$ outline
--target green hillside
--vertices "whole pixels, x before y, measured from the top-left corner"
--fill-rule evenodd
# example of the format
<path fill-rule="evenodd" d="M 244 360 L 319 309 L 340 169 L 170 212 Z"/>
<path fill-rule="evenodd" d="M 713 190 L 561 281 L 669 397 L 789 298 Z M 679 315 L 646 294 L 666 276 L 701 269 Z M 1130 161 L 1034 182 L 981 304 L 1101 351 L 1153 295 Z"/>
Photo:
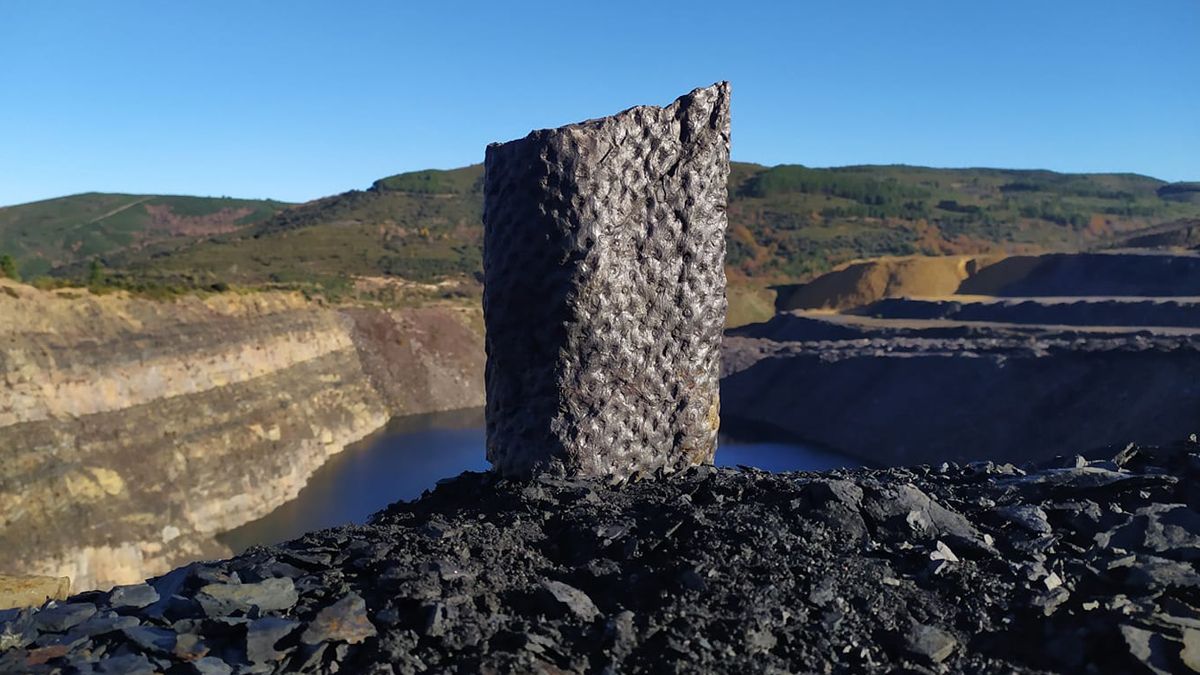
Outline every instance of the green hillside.
<path fill-rule="evenodd" d="M 904 166 L 853 166 L 828 169 L 782 166 L 765 169 L 742 166 L 731 186 L 729 264 L 750 277 L 782 277 L 803 279 L 846 260 L 884 255 L 933 254 L 1083 248 L 1119 233 L 1198 214 L 1197 206 L 1163 199 L 1156 193 L 1163 181 L 1132 174 L 1061 174 L 1052 172 L 984 169 L 938 169 Z"/>
<path fill-rule="evenodd" d="M 481 269 L 482 166 L 446 171 L 429 170 L 380 179 L 367 191 L 353 191 L 313 201 L 281 212 L 253 226 L 233 233 L 209 238 L 179 250 L 165 251 L 152 248 L 113 257 L 105 262 L 112 268 L 122 269 L 139 278 L 182 279 L 207 284 L 214 280 L 245 285 L 262 284 L 344 286 L 347 275 L 389 276 L 417 282 L 435 282 L 446 277 L 471 276 Z"/>
<path fill-rule="evenodd" d="M 71 196 L 0 208 L 0 253 L 14 257 L 24 277 L 37 276 L 57 267 L 97 256 L 106 256 L 128 248 L 169 241 L 190 242 L 199 237 L 228 232 L 260 222 L 287 207 L 285 203 L 274 201 L 195 197 L 86 193 Z"/>
<path fill-rule="evenodd" d="M 297 287 L 340 297 L 351 289 L 354 277 L 378 277 L 399 284 L 428 284 L 446 279 L 459 279 L 447 293 L 476 295 L 481 264 L 482 166 L 413 172 L 381 179 L 364 191 L 352 191 L 284 209 L 276 202 L 100 195 L 83 195 L 0 210 L 0 254 L 10 251 L 27 267 L 32 257 L 62 277 L 94 281 L 98 273 L 90 259 L 99 254 L 104 270 L 100 276 L 133 287 L 208 288 L 225 284 Z M 1131 174 L 1063 174 L 1039 170 L 943 169 L 903 166 L 854 166 L 825 169 L 733 163 L 730 179 L 728 269 L 739 310 L 757 317 L 769 308 L 768 285 L 801 281 L 848 260 L 884 255 L 943 254 L 995 251 L 1069 250 L 1105 245 L 1129 233 L 1200 216 L 1200 205 L 1178 198 L 1179 189 L 1153 178 Z"/>
<path fill-rule="evenodd" d="M 1060 174 L 1051 172 L 980 169 L 936 169 L 902 166 L 867 166 L 815 169 L 792 165 L 772 167 L 735 163 L 731 172 L 729 254 L 730 273 L 736 280 L 768 283 L 799 280 L 851 259 L 881 255 L 942 254 L 996 250 L 1078 249 L 1122 233 L 1181 218 L 1200 216 L 1200 205 L 1164 199 L 1157 194 L 1164 182 L 1132 174 Z M 424 171 L 383 178 L 366 191 L 353 191 L 289 209 L 249 229 L 207 240 L 166 256 L 132 258 L 123 263 L 143 273 L 187 273 L 207 270 L 236 283 L 309 280 L 352 274 L 381 274 L 425 282 L 453 274 L 472 275 L 480 269 L 481 166 L 445 171 Z"/>

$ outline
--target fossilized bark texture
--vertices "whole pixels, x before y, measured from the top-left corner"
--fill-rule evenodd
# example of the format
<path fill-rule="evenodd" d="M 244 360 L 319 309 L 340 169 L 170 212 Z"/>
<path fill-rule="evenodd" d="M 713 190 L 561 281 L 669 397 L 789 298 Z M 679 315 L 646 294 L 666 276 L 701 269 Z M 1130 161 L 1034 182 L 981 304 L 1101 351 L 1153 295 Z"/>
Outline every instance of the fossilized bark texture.
<path fill-rule="evenodd" d="M 484 223 L 487 419 L 488 459 L 504 474 L 518 476 L 545 469 L 571 475 L 624 477 L 636 471 L 671 470 L 712 461 L 717 444 L 720 343 L 726 309 L 724 263 L 730 131 L 728 82 L 693 91 L 665 108 L 643 105 L 613 116 L 531 134 L 527 138 L 487 147 Z"/>

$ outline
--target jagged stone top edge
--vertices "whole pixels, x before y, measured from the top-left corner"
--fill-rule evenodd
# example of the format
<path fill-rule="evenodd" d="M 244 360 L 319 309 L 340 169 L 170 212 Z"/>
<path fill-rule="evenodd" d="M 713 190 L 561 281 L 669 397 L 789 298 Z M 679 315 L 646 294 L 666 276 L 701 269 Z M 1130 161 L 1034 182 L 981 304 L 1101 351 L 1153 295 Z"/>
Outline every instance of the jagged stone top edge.
<path fill-rule="evenodd" d="M 556 127 L 551 127 L 533 130 L 523 137 L 506 141 L 491 142 L 487 147 L 489 151 L 502 147 L 524 142 L 539 135 L 550 133 L 560 133 L 566 130 L 597 126 L 607 121 L 631 115 L 638 111 L 661 111 L 677 107 L 687 100 L 694 98 L 703 93 L 711 92 L 719 97 L 723 93 L 725 98 L 729 97 L 731 87 L 729 80 L 722 80 L 705 87 L 698 87 L 685 94 L 678 97 L 669 104 L 662 106 L 649 104 L 630 107 L 613 114 L 585 120 Z"/>

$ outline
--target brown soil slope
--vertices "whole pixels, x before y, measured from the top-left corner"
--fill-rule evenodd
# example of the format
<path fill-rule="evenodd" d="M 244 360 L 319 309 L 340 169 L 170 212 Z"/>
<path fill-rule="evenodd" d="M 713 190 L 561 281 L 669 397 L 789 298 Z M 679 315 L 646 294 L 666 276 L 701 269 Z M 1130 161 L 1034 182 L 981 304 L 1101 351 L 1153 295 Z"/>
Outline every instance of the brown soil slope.
<path fill-rule="evenodd" d="M 1200 296 L 1200 255 L 1146 252 L 1133 252 L 1082 254 L 1049 254 L 1033 256 L 966 256 L 887 258 L 854 263 L 800 286 L 781 290 L 777 307 L 782 311 L 799 309 L 840 310 L 864 306 L 886 298 L 903 297 L 943 297 L 955 295 L 983 295 L 1013 297 L 1078 296 Z"/>

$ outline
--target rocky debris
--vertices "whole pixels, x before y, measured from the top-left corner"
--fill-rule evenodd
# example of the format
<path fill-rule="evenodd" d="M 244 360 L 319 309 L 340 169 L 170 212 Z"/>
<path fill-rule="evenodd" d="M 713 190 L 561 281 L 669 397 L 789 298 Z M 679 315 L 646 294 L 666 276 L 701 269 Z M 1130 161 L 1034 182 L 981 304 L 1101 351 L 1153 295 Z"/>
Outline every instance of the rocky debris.
<path fill-rule="evenodd" d="M 486 369 L 488 458 L 502 475 L 525 476 L 542 471 L 596 477 L 625 477 L 636 471 L 675 470 L 712 461 L 716 449 L 721 345 L 726 309 L 724 261 L 730 141 L 730 86 L 724 82 L 690 92 L 667 107 L 639 106 L 609 117 L 531 133 L 525 138 L 487 147 L 484 186 L 484 309 L 488 360 Z"/>
<path fill-rule="evenodd" d="M 1200 540 L 1193 487 L 1200 478 L 1200 444 L 1193 441 L 1162 447 L 1135 446 L 1101 459 L 1070 458 L 1019 467 L 992 463 L 778 474 L 700 466 L 668 476 L 637 475 L 619 484 L 543 476 L 517 483 L 491 474 L 463 474 L 414 502 L 394 504 L 365 526 L 325 530 L 279 546 L 257 547 L 231 560 L 193 564 L 148 582 L 160 599 L 135 608 L 150 596 L 144 589 L 84 594 L 40 608 L 0 611 L 0 672 L 334 673 L 501 672 L 959 672 L 990 673 L 1091 672 L 1187 672 L 1200 666 L 1200 579 L 1194 552 Z"/>
<path fill-rule="evenodd" d="M 70 579 L 66 577 L 0 575 L 0 609 L 39 606 L 49 600 L 61 600 L 69 596 L 70 586 Z"/>

